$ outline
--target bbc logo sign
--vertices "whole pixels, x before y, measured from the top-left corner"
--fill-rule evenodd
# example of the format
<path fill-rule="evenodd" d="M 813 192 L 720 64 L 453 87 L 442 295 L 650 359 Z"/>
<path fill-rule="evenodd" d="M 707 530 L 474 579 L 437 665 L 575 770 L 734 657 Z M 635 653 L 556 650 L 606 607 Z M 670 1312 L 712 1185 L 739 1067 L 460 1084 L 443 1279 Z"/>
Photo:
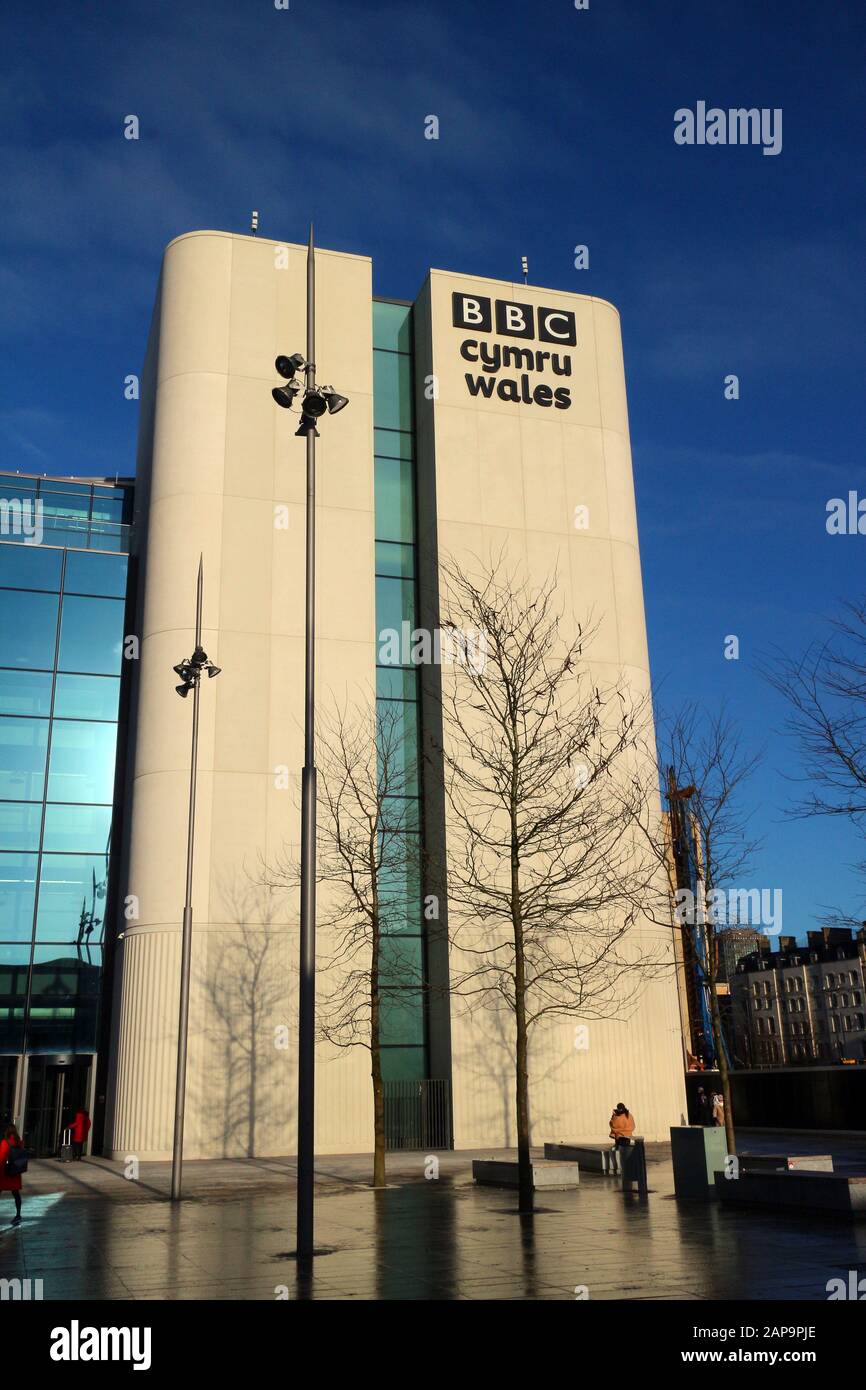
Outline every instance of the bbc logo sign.
<path fill-rule="evenodd" d="M 571 312 L 498 299 L 494 301 L 485 296 L 470 296 L 454 291 L 452 295 L 452 320 L 455 327 L 486 332 L 495 331 L 498 335 L 515 338 L 536 339 L 543 342 L 573 347 L 577 344 L 575 315 Z"/>

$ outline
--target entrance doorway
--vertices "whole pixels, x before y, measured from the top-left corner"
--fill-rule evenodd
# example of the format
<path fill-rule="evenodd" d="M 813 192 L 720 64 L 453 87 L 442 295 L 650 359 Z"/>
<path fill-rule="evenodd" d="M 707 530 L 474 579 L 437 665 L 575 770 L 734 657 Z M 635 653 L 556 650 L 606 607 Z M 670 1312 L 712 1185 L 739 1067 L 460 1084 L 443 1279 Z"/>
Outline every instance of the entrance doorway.
<path fill-rule="evenodd" d="M 93 1059 L 92 1055 L 78 1056 L 48 1056 L 30 1055 L 27 1059 L 27 1089 L 24 1116 L 23 1140 L 26 1147 L 37 1157 L 56 1157 L 59 1153 L 63 1131 L 71 1125 L 77 1110 L 91 1107 L 90 1095 Z"/>

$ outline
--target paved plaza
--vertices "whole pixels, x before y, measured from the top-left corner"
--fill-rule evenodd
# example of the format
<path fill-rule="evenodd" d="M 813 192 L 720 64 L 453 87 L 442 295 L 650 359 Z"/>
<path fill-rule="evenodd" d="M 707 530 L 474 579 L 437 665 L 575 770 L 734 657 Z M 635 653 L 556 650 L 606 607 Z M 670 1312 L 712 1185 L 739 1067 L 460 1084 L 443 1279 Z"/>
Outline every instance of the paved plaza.
<path fill-rule="evenodd" d="M 721 1209 L 717 1206 L 675 1201 L 668 1145 L 647 1145 L 650 1195 L 646 1201 L 620 1191 L 615 1180 L 585 1173 L 577 1190 L 539 1194 L 535 1218 L 519 1218 L 513 1192 L 473 1185 L 470 1160 L 493 1153 L 441 1153 L 438 1177 L 428 1179 L 429 1157 L 421 1153 L 389 1155 L 387 1190 L 369 1189 L 370 1156 L 322 1157 L 317 1164 L 317 1243 L 331 1251 L 318 1257 L 307 1281 L 292 1260 L 295 1188 L 293 1159 L 187 1162 L 184 1172 L 186 1199 L 178 1208 L 167 1202 L 171 1171 L 168 1163 L 142 1163 L 139 1182 L 124 1179 L 122 1165 L 97 1159 L 64 1165 L 51 1161 L 33 1163 L 25 1181 L 23 1225 L 11 1229 L 12 1202 L 0 1197 L 0 1278 L 41 1279 L 44 1300 L 273 1300 L 278 1297 L 341 1300 L 574 1300 L 584 1288 L 590 1300 L 826 1300 L 828 1279 L 866 1270 L 866 1223 L 812 1215 Z M 866 1171 L 866 1137 L 789 1137 L 743 1134 L 739 1147 L 753 1151 L 832 1152 L 839 1171 Z"/>

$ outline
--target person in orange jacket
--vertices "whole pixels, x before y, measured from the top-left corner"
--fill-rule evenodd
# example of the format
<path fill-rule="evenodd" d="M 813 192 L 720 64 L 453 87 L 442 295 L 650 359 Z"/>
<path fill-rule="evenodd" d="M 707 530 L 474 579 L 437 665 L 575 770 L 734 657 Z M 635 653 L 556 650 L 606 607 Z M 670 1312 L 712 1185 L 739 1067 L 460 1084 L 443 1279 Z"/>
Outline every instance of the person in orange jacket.
<path fill-rule="evenodd" d="M 11 1224 L 15 1227 L 21 1223 L 21 1191 L 22 1183 L 21 1172 L 8 1171 L 7 1162 L 14 1150 L 23 1149 L 23 1143 L 21 1137 L 14 1124 L 10 1124 L 5 1127 L 3 1138 L 0 1142 L 0 1191 L 10 1191 L 14 1199 L 16 1214 Z"/>
<path fill-rule="evenodd" d="M 635 1128 L 635 1119 L 623 1102 L 619 1102 L 610 1118 L 610 1136 L 614 1141 L 614 1171 L 622 1171 L 621 1162 L 616 1155 L 620 1149 L 629 1147 L 631 1138 Z"/>
<path fill-rule="evenodd" d="M 73 1158 L 79 1161 L 82 1157 L 83 1148 L 91 1127 L 90 1117 L 86 1109 L 80 1108 L 77 1112 L 70 1128 L 73 1147 Z"/>

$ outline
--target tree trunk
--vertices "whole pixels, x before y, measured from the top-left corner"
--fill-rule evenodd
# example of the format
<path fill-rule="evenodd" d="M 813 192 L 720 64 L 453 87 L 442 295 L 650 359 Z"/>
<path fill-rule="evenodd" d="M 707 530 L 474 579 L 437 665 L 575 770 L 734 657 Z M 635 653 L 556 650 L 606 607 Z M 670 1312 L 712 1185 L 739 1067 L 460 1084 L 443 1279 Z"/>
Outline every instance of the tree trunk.
<path fill-rule="evenodd" d="M 713 1038 L 724 1106 L 725 1126 L 727 1149 L 729 1155 L 736 1155 L 736 1145 L 731 1096 L 730 1078 L 722 1031 L 721 1018 L 716 990 L 716 974 L 714 961 L 715 943 L 714 934 L 710 931 L 707 942 L 708 964 L 708 977 L 710 988 L 710 1007 Z"/>
<path fill-rule="evenodd" d="M 534 1192 L 530 1148 L 530 1129 L 528 1083 L 528 1061 L 527 1038 L 523 992 L 523 963 L 521 946 L 518 956 L 516 975 L 516 1097 L 519 1195 L 519 1212 L 530 1213 L 534 1210 Z"/>
<path fill-rule="evenodd" d="M 374 1153 L 373 1188 L 386 1187 L 385 1157 L 385 1132 L 384 1091 L 381 1073 L 381 1062 L 379 1049 L 377 1044 L 372 1051 L 372 1075 L 374 1106 Z"/>
<path fill-rule="evenodd" d="M 386 1186 L 385 1156 L 385 1127 L 384 1094 L 381 1066 L 379 998 L 379 948 L 378 895 L 374 884 L 374 915 L 371 968 L 371 1073 L 374 1108 L 374 1147 L 373 1188 L 382 1188 Z"/>

